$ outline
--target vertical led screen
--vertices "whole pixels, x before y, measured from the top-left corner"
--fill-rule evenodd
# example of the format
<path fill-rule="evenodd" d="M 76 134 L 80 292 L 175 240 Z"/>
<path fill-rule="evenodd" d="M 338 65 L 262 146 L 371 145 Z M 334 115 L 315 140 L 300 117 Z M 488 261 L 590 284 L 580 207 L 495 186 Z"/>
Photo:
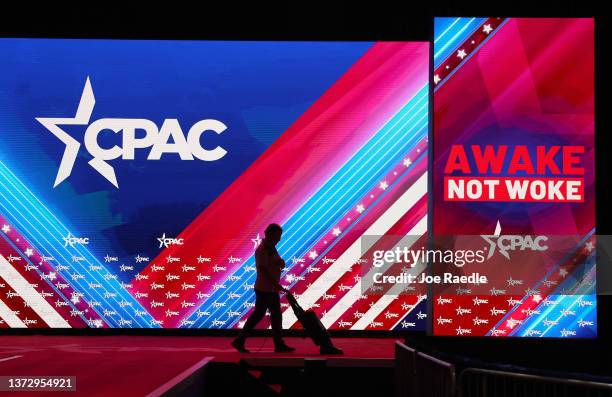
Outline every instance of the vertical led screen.
<path fill-rule="evenodd" d="M 436 289 L 433 298 L 433 331 L 435 335 L 522 337 L 595 337 L 597 328 L 595 283 L 594 104 L 594 20 L 585 18 L 435 18 L 433 74 L 433 137 L 433 237 L 456 236 L 477 241 L 483 261 L 450 270 L 465 275 L 478 274 L 487 278 L 487 283 L 478 285 L 462 284 Z"/>
<path fill-rule="evenodd" d="M 228 42 L 0 39 L 0 327 L 10 328 L 239 328 L 254 305 L 255 264 L 253 254 L 268 223 L 279 222 L 285 230 L 277 250 L 286 261 L 281 283 L 292 290 L 304 308 L 313 308 L 328 328 L 398 330 L 405 324 L 420 330 L 425 319 L 412 320 L 420 297 L 409 297 L 402 303 L 361 294 L 358 282 L 362 260 L 357 242 L 364 233 L 385 235 L 405 228 L 425 235 L 427 222 L 428 43 L 392 42 Z M 297 321 L 283 299 L 285 327 L 297 327 Z"/>

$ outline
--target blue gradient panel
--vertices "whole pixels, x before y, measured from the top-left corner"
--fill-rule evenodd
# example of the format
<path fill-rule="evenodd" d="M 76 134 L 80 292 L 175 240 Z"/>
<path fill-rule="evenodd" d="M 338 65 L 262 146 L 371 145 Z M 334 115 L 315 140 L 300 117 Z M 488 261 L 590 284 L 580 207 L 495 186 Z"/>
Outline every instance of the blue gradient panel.
<path fill-rule="evenodd" d="M 112 253 L 127 261 L 138 255 L 153 257 L 159 252 L 155 239 L 163 233 L 177 234 L 208 205 L 370 48 L 371 43 L 307 42 L 298 44 L 287 42 L 236 42 L 154 41 L 1 39 L 0 44 L 0 131 L 0 160 L 46 203 L 53 213 L 63 214 L 69 228 L 96 241 L 96 254 Z M 121 185 L 121 189 L 115 189 L 87 163 L 91 158 L 86 151 L 81 150 L 69 178 L 52 190 L 64 145 L 36 121 L 35 117 L 74 117 L 86 78 L 90 78 L 96 101 L 91 118 L 145 118 L 160 125 L 164 119 L 176 118 L 185 133 L 196 121 L 207 118 L 221 120 L 230 127 L 221 138 L 205 135 L 204 146 L 213 147 L 221 143 L 229 154 L 204 166 L 198 161 L 180 161 L 177 154 L 164 154 L 159 161 L 144 161 L 147 151 L 135 151 L 135 161 L 111 161 Z M 103 132 L 100 136 L 101 147 L 111 147 L 121 143 L 121 136 Z M 85 126 L 64 126 L 71 136 L 82 140 Z M 196 183 L 195 178 L 175 178 L 177 174 L 199 176 L 204 183 Z M 133 272 L 121 274 L 127 282 L 140 270 L 137 266 Z"/>

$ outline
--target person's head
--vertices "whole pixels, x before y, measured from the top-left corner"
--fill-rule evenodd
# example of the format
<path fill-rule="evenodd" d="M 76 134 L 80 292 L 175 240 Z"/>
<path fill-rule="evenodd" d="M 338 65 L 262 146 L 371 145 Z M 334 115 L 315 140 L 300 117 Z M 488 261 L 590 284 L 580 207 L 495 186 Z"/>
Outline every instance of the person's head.
<path fill-rule="evenodd" d="M 282 232 L 282 227 L 279 225 L 275 223 L 270 223 L 265 230 L 265 237 L 267 241 L 274 245 L 275 245 L 281 240 Z"/>

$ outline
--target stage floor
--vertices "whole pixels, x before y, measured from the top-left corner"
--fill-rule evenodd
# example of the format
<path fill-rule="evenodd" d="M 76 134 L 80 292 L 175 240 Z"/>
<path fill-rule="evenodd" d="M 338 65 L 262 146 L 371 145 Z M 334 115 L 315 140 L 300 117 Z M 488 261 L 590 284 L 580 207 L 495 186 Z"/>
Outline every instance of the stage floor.
<path fill-rule="evenodd" d="M 295 360 L 311 357 L 320 357 L 318 349 L 310 339 L 296 337 L 286 338 L 287 343 L 297 349 L 294 353 L 276 354 L 273 350 L 272 338 L 254 337 L 247 340 L 247 346 L 252 353 L 240 354 L 229 345 L 232 337 L 212 336 L 202 337 L 184 336 L 17 336 L 0 336 L 0 376 L 16 376 L 49 375 L 76 376 L 77 392 L 69 395 L 101 396 L 106 395 L 146 395 L 208 357 L 213 362 L 237 362 L 241 359 L 291 358 Z M 399 338 L 334 338 L 334 343 L 345 352 L 341 359 L 364 359 L 393 360 L 394 342 Z M 41 392 L 20 392 L 18 396 L 42 396 Z"/>

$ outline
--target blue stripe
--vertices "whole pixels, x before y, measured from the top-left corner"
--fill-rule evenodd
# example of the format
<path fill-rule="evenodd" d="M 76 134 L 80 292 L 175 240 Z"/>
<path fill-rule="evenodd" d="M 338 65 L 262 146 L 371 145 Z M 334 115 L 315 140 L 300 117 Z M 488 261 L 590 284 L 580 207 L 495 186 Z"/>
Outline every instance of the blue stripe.
<path fill-rule="evenodd" d="M 505 19 L 499 24 L 497 28 L 493 31 L 465 58 L 455 67 L 451 73 L 447 75 L 444 79 L 437 84 L 434 89 L 434 93 L 453 75 L 473 56 L 478 53 L 479 49 L 487 43 L 501 28 L 509 19 Z"/>
<path fill-rule="evenodd" d="M 452 19 L 454 22 L 446 27 L 443 21 L 438 25 L 438 18 L 436 18 L 435 27 L 435 34 L 440 34 L 435 38 L 434 45 L 434 69 L 444 62 L 448 57 L 453 55 L 460 45 L 474 33 L 487 18 L 442 18 L 443 20 Z"/>

